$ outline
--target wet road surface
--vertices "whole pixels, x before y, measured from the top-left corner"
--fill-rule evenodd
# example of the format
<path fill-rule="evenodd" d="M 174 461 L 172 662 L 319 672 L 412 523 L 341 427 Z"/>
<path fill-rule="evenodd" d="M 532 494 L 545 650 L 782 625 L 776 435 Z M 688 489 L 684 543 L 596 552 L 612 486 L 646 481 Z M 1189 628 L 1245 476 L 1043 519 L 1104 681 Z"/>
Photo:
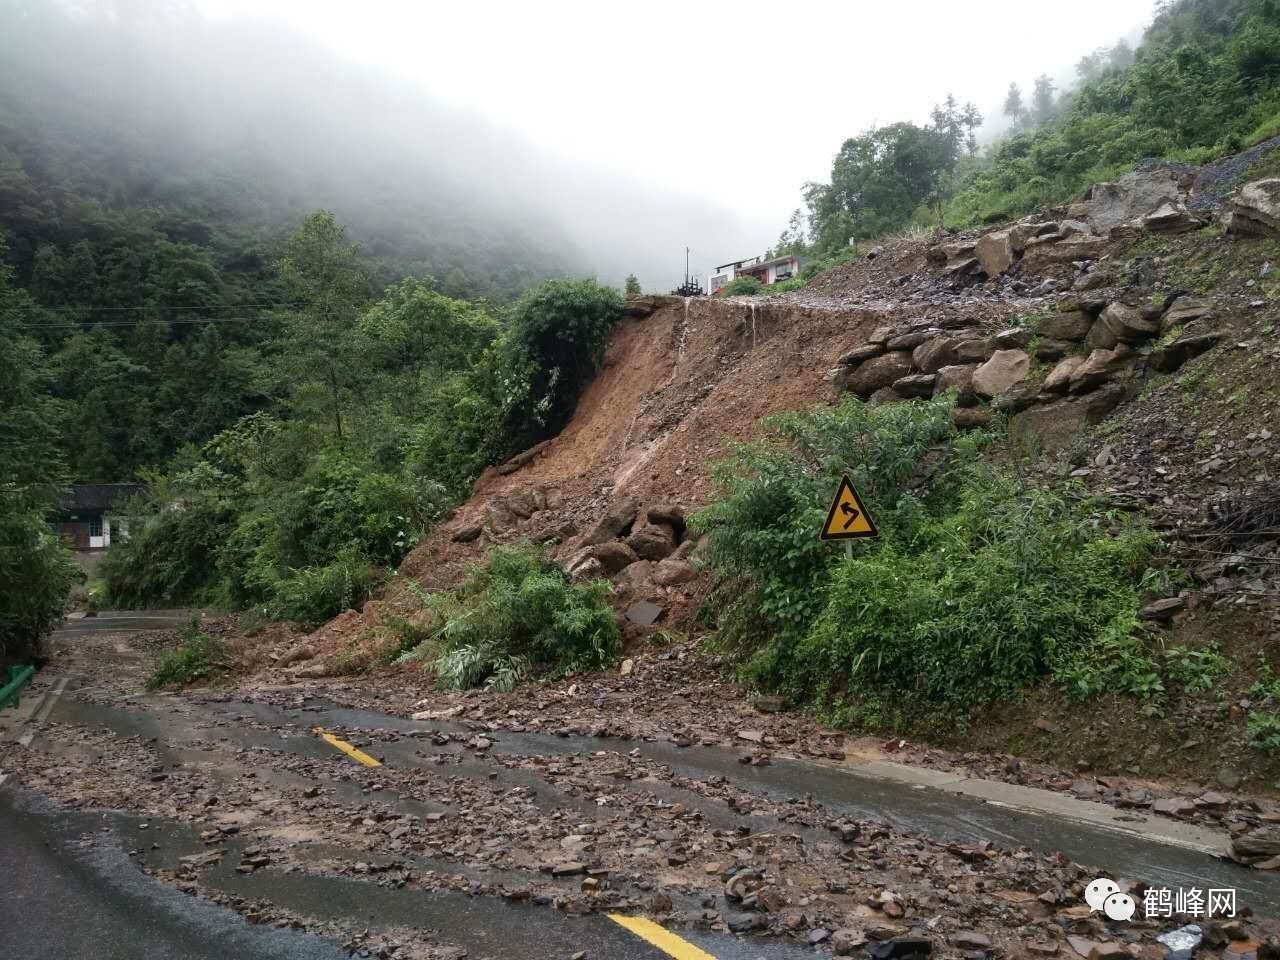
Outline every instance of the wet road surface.
<path fill-rule="evenodd" d="M 182 876 L 182 862 L 207 850 L 195 825 L 115 812 L 61 811 L 11 780 L 0 788 L 0 865 L 0 941 L 10 956 L 77 958 L 227 957 L 329 958 L 349 955 L 336 932 L 362 928 L 393 938 L 415 932 L 446 950 L 440 957 L 551 958 L 566 960 L 583 951 L 589 960 L 657 960 L 666 954 L 601 914 L 548 909 L 548 904 L 444 889 L 429 890 L 277 862 L 249 873 L 237 868 L 248 842 L 238 835 L 222 845 L 226 856 L 201 871 L 199 898 L 154 878 Z M 376 801 L 418 820 L 442 815 L 447 806 L 405 794 L 391 778 L 364 780 L 313 728 L 358 732 L 361 746 L 390 771 L 422 771 L 426 737 L 474 732 L 474 726 L 449 720 L 421 721 L 344 708 L 319 698 L 301 698 L 291 707 L 249 696 L 105 694 L 90 674 L 69 674 L 64 694 L 49 701 L 49 731 L 37 730 L 30 749 L 70 758 L 95 749 L 53 735 L 70 728 L 146 745 L 157 769 L 197 769 L 228 784 L 245 780 L 294 794 L 321 779 L 329 797 L 353 807 Z M 862 774 L 856 768 L 777 758 L 768 766 L 744 766 L 734 751 L 641 741 L 625 743 L 627 753 L 665 766 L 676 779 L 645 785 L 659 800 L 698 807 L 708 826 L 727 832 L 786 830 L 809 844 L 830 836 L 708 801 L 679 786 L 680 779 L 727 781 L 763 797 L 794 798 L 796 794 L 850 818 L 872 818 L 906 834 L 1062 854 L 1113 876 L 1138 877 L 1166 887 L 1233 887 L 1258 914 L 1280 917 L 1280 877 L 1189 850 L 1082 824 Z M 484 734 L 492 743 L 479 757 L 454 738 L 433 740 L 432 759 L 441 774 L 526 792 L 549 817 L 591 821 L 604 817 L 591 797 L 539 777 L 510 758 L 619 754 L 620 744 L 611 740 L 499 731 Z M 678 935 L 719 960 L 786 960 L 815 954 L 802 944 L 681 927 Z M 324 936 L 246 920 L 245 902 L 267 902 L 293 915 L 320 921 Z M 477 883 L 496 881 L 490 868 L 409 856 L 400 864 L 421 872 L 470 876 Z M 345 849 L 310 841 L 300 844 L 299 858 L 321 864 L 359 851 L 359 836 Z M 506 870 L 501 881 L 515 885 L 538 879 Z M 238 911 L 210 900 L 211 895 L 239 903 Z M 693 898 L 676 909 L 713 906 Z M 294 761 L 315 762 L 302 773 L 289 764 Z"/>

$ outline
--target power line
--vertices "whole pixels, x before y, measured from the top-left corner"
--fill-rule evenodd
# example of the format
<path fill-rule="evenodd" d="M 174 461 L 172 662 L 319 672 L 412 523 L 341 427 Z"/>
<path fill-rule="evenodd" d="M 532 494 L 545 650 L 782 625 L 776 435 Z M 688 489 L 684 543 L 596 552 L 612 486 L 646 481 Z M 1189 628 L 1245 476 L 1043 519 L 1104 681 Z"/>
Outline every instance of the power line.
<path fill-rule="evenodd" d="M 111 328 L 126 327 L 138 327 L 153 323 L 160 323 L 170 325 L 185 325 L 261 321 L 271 319 L 265 316 L 254 316 L 250 317 L 213 317 L 165 320 L 100 321 L 87 323 L 68 322 L 64 323 L 34 324 L 18 324 L 17 329 L 26 331 L 67 329 L 84 330 L 101 327 Z"/>
<path fill-rule="evenodd" d="M 268 309 L 299 306 L 303 303 L 296 302 L 257 302 L 208 305 L 176 305 L 116 306 L 106 307 L 74 306 L 58 308 L 69 312 L 87 313 L 100 312 L 141 312 L 153 310 L 168 311 L 187 311 L 235 309 Z"/>

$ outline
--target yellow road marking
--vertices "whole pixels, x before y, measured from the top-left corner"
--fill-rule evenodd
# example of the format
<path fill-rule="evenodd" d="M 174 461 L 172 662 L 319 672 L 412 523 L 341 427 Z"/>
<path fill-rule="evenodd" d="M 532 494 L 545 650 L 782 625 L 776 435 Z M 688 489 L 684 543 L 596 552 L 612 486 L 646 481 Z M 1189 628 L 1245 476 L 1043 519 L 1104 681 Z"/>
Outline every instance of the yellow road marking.
<path fill-rule="evenodd" d="M 317 734 L 324 740 L 358 762 L 368 767 L 374 767 L 381 766 L 380 761 L 362 751 L 345 741 L 328 733 L 321 727 L 313 727 L 313 732 Z"/>
<path fill-rule="evenodd" d="M 716 958 L 652 921 L 641 917 L 633 917 L 610 913 L 607 917 L 677 960 L 716 960 Z"/>

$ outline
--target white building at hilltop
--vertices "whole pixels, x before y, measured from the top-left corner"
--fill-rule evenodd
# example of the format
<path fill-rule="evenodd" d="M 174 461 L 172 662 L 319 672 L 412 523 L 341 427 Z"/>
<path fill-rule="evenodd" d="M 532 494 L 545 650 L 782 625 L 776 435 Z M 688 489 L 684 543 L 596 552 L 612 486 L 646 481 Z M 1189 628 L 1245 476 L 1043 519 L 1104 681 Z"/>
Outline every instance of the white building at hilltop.
<path fill-rule="evenodd" d="M 753 276 L 766 286 L 798 276 L 801 265 L 801 259 L 793 254 L 770 259 L 756 258 L 724 264 L 716 267 L 709 276 L 706 286 L 708 294 L 715 294 L 736 277 L 745 276 Z"/>

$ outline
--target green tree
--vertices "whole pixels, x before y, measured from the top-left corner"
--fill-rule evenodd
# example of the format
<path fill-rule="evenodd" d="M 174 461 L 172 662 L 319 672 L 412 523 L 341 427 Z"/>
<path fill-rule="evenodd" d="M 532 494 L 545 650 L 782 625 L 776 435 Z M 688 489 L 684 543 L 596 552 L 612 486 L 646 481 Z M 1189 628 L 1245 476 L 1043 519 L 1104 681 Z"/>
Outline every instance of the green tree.
<path fill-rule="evenodd" d="M 65 599 L 76 572 L 71 558 L 47 526 L 46 515 L 53 507 L 64 476 L 63 460 L 57 444 L 64 409 L 49 393 L 50 374 L 42 348 L 23 330 L 40 311 L 27 295 L 12 288 L 12 270 L 4 264 L 5 246 L 0 237 L 0 655 L 25 658 L 35 654 L 42 637 L 60 620 Z"/>
<path fill-rule="evenodd" d="M 1025 113 L 1025 108 L 1020 87 L 1016 82 L 1011 82 L 1003 106 L 1003 114 L 1016 124 L 1020 122 Z"/>
<path fill-rule="evenodd" d="M 942 113 L 939 124 L 926 128 L 909 123 L 896 123 L 845 141 L 835 159 L 830 184 L 809 185 L 806 189 L 818 252 L 826 255 L 845 246 L 850 238 L 874 238 L 906 224 L 917 207 L 937 190 L 940 175 L 952 166 L 963 139 L 963 127 L 952 128 L 952 118 Z"/>
<path fill-rule="evenodd" d="M 627 298 L 634 298 L 642 295 L 642 290 L 641 285 L 637 277 L 633 273 L 626 276 L 624 293 Z"/>
<path fill-rule="evenodd" d="M 1056 111 L 1056 88 L 1050 77 L 1045 73 L 1036 78 L 1033 90 L 1031 111 L 1034 121 L 1038 125 L 1042 125 L 1048 122 L 1054 115 Z"/>
<path fill-rule="evenodd" d="M 280 353 L 283 382 L 289 383 L 295 404 L 304 412 L 315 405 L 316 394 L 324 398 L 319 405 L 327 408 L 337 442 L 343 444 L 343 409 L 351 393 L 354 344 L 352 332 L 360 312 L 369 295 L 369 280 L 358 262 L 358 247 L 345 241 L 345 230 L 329 211 L 315 211 L 291 237 L 278 268 L 294 308 L 284 313 L 284 334 Z"/>

